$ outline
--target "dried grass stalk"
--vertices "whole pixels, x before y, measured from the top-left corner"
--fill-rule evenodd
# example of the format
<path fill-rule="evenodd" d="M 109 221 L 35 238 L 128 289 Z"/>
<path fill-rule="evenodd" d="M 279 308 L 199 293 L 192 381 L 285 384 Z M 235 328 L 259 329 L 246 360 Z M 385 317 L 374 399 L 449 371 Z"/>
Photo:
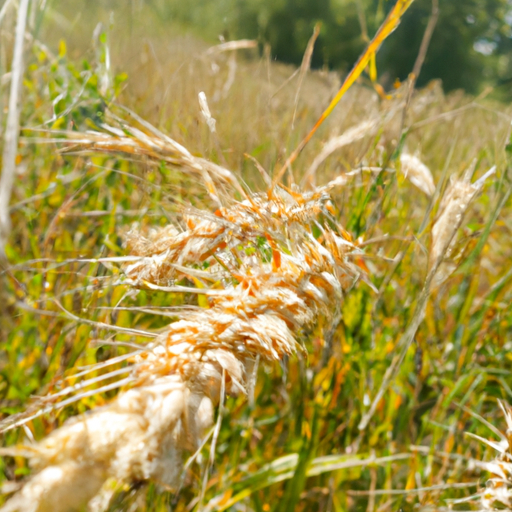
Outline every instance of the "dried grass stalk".
<path fill-rule="evenodd" d="M 488 440 L 474 434 L 468 433 L 467 434 L 490 447 L 498 452 L 497 457 L 490 462 L 478 461 L 471 461 L 474 465 L 490 473 L 491 477 L 486 483 L 485 487 L 476 494 L 459 500 L 454 500 L 452 504 L 472 503 L 478 507 L 474 510 L 484 511 L 507 510 L 512 510 L 512 409 L 509 405 L 499 401 L 499 405 L 503 412 L 505 417 L 507 428 L 506 433 L 501 432 L 491 424 L 482 418 L 479 418 L 499 437 L 499 441 L 494 441 Z"/>
<path fill-rule="evenodd" d="M 291 126 L 293 131 L 295 123 L 300 94 L 300 93 L 304 79 L 311 66 L 311 62 L 313 54 L 314 48 L 315 43 L 320 33 L 321 24 L 318 21 L 315 25 L 313 34 L 309 40 L 304 54 L 300 68 L 299 81 L 295 96 L 293 113 Z"/>
<path fill-rule="evenodd" d="M 401 170 L 404 175 L 411 183 L 428 196 L 432 196 L 435 191 L 435 184 L 430 169 L 416 156 L 411 155 L 407 153 L 402 153 L 400 156 Z"/>
<path fill-rule="evenodd" d="M 214 213 L 194 212 L 183 217 L 186 229 L 180 232 L 177 226 L 169 226 L 144 236 L 133 230 L 128 236 L 128 245 L 141 259 L 125 266 L 126 284 L 133 287 L 164 288 L 178 279 L 192 275 L 206 285 L 196 292 L 207 294 L 209 309 L 193 308 L 182 313 L 180 319 L 133 357 L 130 388 L 122 390 L 110 404 L 70 420 L 36 445 L 13 448 L 11 453 L 27 456 L 36 473 L 1 511 L 62 512 L 79 509 L 96 496 L 110 478 L 129 483 L 151 480 L 173 489 L 178 486 L 182 471 L 183 451 L 197 451 L 206 429 L 212 425 L 214 408 L 222 398 L 222 390 L 231 395 L 251 394 L 256 360 L 277 361 L 302 349 L 301 334 L 321 317 L 330 319 L 338 315 L 344 289 L 350 287 L 358 276 L 358 270 L 346 256 L 356 249 L 344 234 L 344 230 L 321 220 L 330 217 L 329 187 L 339 184 L 335 182 L 309 193 L 300 193 L 278 186 L 264 194 L 243 192 L 242 200 L 233 199 L 241 187 L 230 172 L 204 160 L 193 157 L 186 149 L 161 134 L 124 125 L 104 128 L 110 133 L 75 134 L 76 149 L 141 154 L 158 161 L 163 159 L 201 178 L 216 202 L 223 204 Z M 313 236 L 313 224 L 322 231 L 319 240 Z M 197 269 L 197 263 L 208 262 L 204 269 Z"/>
<path fill-rule="evenodd" d="M 437 217 L 432 228 L 432 242 L 429 260 L 430 269 L 434 271 L 438 268 L 443 258 L 449 257 L 453 246 L 453 241 L 456 233 L 461 225 L 465 212 L 474 198 L 480 193 L 486 180 L 495 173 L 495 167 L 493 167 L 479 179 L 473 183 L 470 182 L 470 172 L 466 173 L 462 179 L 453 180 L 447 189 L 441 201 Z"/>
<path fill-rule="evenodd" d="M 321 164 L 333 153 L 339 149 L 348 145 L 365 137 L 373 135 L 379 126 L 380 119 L 373 119 L 368 121 L 364 121 L 346 130 L 343 134 L 330 139 L 327 141 L 322 150 L 315 158 L 313 162 L 303 177 L 303 183 L 314 186 L 316 173 Z"/>
<path fill-rule="evenodd" d="M 215 133 L 216 129 L 216 120 L 212 117 L 207 100 L 206 95 L 202 90 L 198 95 L 199 103 L 201 112 L 204 118 L 211 133 Z"/>
<path fill-rule="evenodd" d="M 374 414 L 378 404 L 384 395 L 393 379 L 397 370 L 401 365 L 413 341 L 419 327 L 424 318 L 427 304 L 432 288 L 440 284 L 447 276 L 448 269 L 446 265 L 441 265 L 450 254 L 451 245 L 457 231 L 461 224 L 465 213 L 471 202 L 482 189 L 486 180 L 496 172 L 494 166 L 478 180 L 471 185 L 470 180 L 473 170 L 468 171 L 461 180 L 452 181 L 441 202 L 438 215 L 432 229 L 432 242 L 429 263 L 429 270 L 423 287 L 417 299 L 415 308 L 406 328 L 398 343 L 402 350 L 397 352 L 386 372 L 382 382 L 368 410 L 363 416 L 358 426 L 359 430 L 365 430 Z"/>
<path fill-rule="evenodd" d="M 21 84 L 23 76 L 23 54 L 25 30 L 29 4 L 29 0 L 21 0 L 18 11 L 11 76 L 11 82 L 8 114 L 6 126 L 2 159 L 2 172 L 0 178 L 0 259 L 5 258 L 5 248 L 11 229 L 11 223 L 9 209 L 9 204 L 14 183 L 16 166 L 16 155 L 18 144 L 18 140 L 20 109 L 20 100 Z"/>
<path fill-rule="evenodd" d="M 210 47 L 205 53 L 206 56 L 222 53 L 228 51 L 233 51 L 247 49 L 253 49 L 258 47 L 258 40 L 250 40 L 244 39 L 242 40 L 238 40 L 226 42 Z"/>

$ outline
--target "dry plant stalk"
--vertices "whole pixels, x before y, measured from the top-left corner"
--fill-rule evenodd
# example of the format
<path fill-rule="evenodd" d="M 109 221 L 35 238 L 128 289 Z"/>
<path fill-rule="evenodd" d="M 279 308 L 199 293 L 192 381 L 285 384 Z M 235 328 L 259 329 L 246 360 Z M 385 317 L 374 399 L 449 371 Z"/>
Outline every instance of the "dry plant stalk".
<path fill-rule="evenodd" d="M 428 196 L 432 196 L 435 191 L 435 184 L 430 170 L 417 156 L 406 153 L 402 153 L 400 156 L 401 170 L 405 177 L 414 185 Z"/>
<path fill-rule="evenodd" d="M 486 180 L 495 173 L 497 168 L 493 167 L 479 179 L 475 182 L 471 183 L 472 168 L 460 179 L 452 180 L 443 197 L 440 204 L 437 217 L 432 228 L 432 242 L 429 259 L 430 271 L 431 274 L 435 273 L 444 258 L 450 256 L 455 235 L 462 223 L 463 218 L 470 204 L 473 200 L 481 191 Z"/>
<path fill-rule="evenodd" d="M 341 87 L 317 121 L 313 127 L 287 159 L 284 164 L 274 177 L 274 184 L 278 183 L 284 174 L 291 166 L 319 128 L 332 112 L 340 100 L 350 88 L 366 67 L 374 58 L 380 46 L 383 42 L 397 27 L 400 23 L 402 17 L 414 0 L 397 0 L 394 6 L 389 12 L 386 18 L 369 44 L 343 82 Z"/>
<path fill-rule="evenodd" d="M 466 498 L 458 500 L 454 500 L 452 504 L 472 503 L 479 507 L 475 510 L 481 511 L 512 510 L 512 408 L 507 404 L 498 400 L 499 405 L 502 410 L 505 417 L 507 428 L 506 433 L 501 432 L 491 424 L 482 418 L 479 418 L 499 437 L 499 441 L 494 441 L 488 440 L 474 434 L 468 433 L 467 434 L 490 447 L 498 452 L 497 457 L 490 462 L 476 461 L 472 459 L 472 464 L 490 473 L 491 477 L 486 483 L 485 487 L 475 494 Z"/>
<path fill-rule="evenodd" d="M 0 259 L 5 258 L 5 246 L 10 233 L 11 227 L 9 204 L 14 183 L 16 166 L 16 155 L 18 144 L 21 84 L 23 76 L 23 54 L 25 31 L 28 10 L 29 0 L 21 0 L 19 5 L 15 37 L 14 51 L 12 63 L 10 95 L 7 122 L 6 126 L 2 159 L 2 172 L 0 178 Z"/>
<path fill-rule="evenodd" d="M 295 123 L 300 94 L 303 82 L 305 77 L 311 66 L 311 62 L 313 54 L 314 48 L 315 43 L 320 33 L 321 24 L 318 21 L 315 25 L 313 34 L 308 42 L 302 61 L 300 68 L 299 81 L 296 92 L 295 96 L 293 113 L 291 127 L 293 131 Z"/>
<path fill-rule="evenodd" d="M 489 463 L 484 463 L 487 469 L 493 477 L 487 481 L 486 486 L 480 493 L 480 501 L 483 511 L 501 509 L 504 505 L 509 511 L 512 507 L 512 414 L 511 408 L 500 401 L 499 404 L 505 416 L 507 427 L 506 434 L 500 433 L 500 441 L 497 443 L 481 439 L 487 444 L 498 451 L 499 454 L 495 460 Z"/>
<path fill-rule="evenodd" d="M 242 40 L 237 40 L 225 42 L 209 48 L 205 53 L 205 55 L 212 55 L 229 51 L 233 51 L 245 49 L 252 49 L 257 48 L 258 44 L 258 40 L 250 40 L 244 39 Z"/>
<path fill-rule="evenodd" d="M 375 119 L 364 121 L 348 129 L 342 134 L 328 140 L 325 144 L 321 152 L 317 155 L 302 179 L 302 184 L 314 187 L 315 185 L 315 179 L 317 171 L 321 164 L 333 153 L 339 149 L 363 138 L 374 135 L 378 127 L 380 119 L 376 118 Z"/>
<path fill-rule="evenodd" d="M 400 349 L 394 357 L 384 376 L 383 380 L 368 410 L 363 416 L 358 426 L 359 430 L 365 430 L 374 414 L 378 404 L 384 395 L 395 376 L 397 370 L 401 365 L 425 316 L 426 307 L 432 288 L 441 283 L 447 276 L 450 271 L 443 267 L 444 259 L 449 257 L 451 249 L 457 231 L 461 225 L 464 216 L 471 203 L 481 191 L 487 179 L 494 174 L 497 168 L 493 167 L 474 183 L 469 182 L 474 168 L 467 171 L 462 179 L 454 179 L 441 199 L 437 217 L 432 228 L 432 240 L 429 258 L 429 268 L 424 285 L 418 297 L 414 311 L 408 324 L 397 345 Z M 420 174 L 425 175 L 424 168 Z"/>
<path fill-rule="evenodd" d="M 130 382 L 110 404 L 70 420 L 37 444 L 5 449 L 4 453 L 27 456 L 36 474 L 2 507 L 1 512 L 66 512 L 79 509 L 100 493 L 108 479 L 131 483 L 151 480 L 171 489 L 178 487 L 183 468 L 183 451 L 193 452 L 200 446 L 205 430 L 213 424 L 214 407 L 223 401 L 223 390 L 230 395 L 248 394 L 253 387 L 254 369 L 256 360 L 277 361 L 302 349 L 301 333 L 321 316 L 328 320 L 338 314 L 344 290 L 350 287 L 358 276 L 358 268 L 348 261 L 347 255 L 357 250 L 343 230 L 333 222 L 328 189 L 344 181 L 339 180 L 309 193 L 301 193 L 278 185 L 264 194 L 245 192 L 232 173 L 210 162 L 193 156 L 183 147 L 145 123 L 142 128 L 129 127 L 119 121 L 117 126 L 103 126 L 108 133 L 67 134 L 76 144 L 67 141 L 68 150 L 118 152 L 142 155 L 157 162 L 168 161 L 187 173 L 200 177 L 218 209 L 213 213 L 195 211 L 184 215 L 185 230 L 169 226 L 146 235 L 133 231 L 128 235 L 128 244 L 138 260 L 124 267 L 127 285 L 136 288 L 177 289 L 173 282 L 189 277 L 202 282 L 203 287 L 190 290 L 207 295 L 210 307 L 185 310 L 165 331 L 132 357 Z M 318 239 L 313 236 L 313 226 L 322 233 Z M 9 428 L 24 423 L 25 419 L 12 424 Z M 240 200 L 233 199 L 237 192 L 243 196 Z"/>

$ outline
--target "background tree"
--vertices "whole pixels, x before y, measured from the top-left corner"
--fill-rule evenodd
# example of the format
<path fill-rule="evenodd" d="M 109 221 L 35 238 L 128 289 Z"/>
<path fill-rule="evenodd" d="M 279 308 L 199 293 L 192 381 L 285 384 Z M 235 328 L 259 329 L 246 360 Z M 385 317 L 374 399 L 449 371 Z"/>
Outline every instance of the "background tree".
<path fill-rule="evenodd" d="M 381 0 L 251 0 L 233 0 L 233 6 L 227 11 L 237 15 L 223 17 L 229 21 L 238 37 L 259 37 L 262 41 L 270 43 L 273 56 L 279 60 L 296 64 L 300 63 L 304 49 L 317 21 L 322 21 L 322 31 L 316 45 L 312 63 L 317 67 L 325 65 L 333 69 L 348 71 L 366 44 L 365 35 L 366 30 L 371 37 L 393 3 Z M 512 79 L 509 52 L 512 45 L 511 35 L 512 5 L 509 0 L 441 0 L 439 18 L 418 84 L 423 85 L 432 79 L 442 79 L 446 91 L 461 88 L 474 93 L 486 85 L 499 86 Z M 378 64 L 385 84 L 390 85 L 396 78 L 404 80 L 412 69 L 431 10 L 431 0 L 417 0 L 406 15 L 401 25 L 379 53 Z"/>

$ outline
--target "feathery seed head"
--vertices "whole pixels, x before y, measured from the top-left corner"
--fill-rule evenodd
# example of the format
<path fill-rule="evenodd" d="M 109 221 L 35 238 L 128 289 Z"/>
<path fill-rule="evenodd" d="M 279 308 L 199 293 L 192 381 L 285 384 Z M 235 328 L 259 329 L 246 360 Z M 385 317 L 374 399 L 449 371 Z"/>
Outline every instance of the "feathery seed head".
<path fill-rule="evenodd" d="M 253 385 L 255 360 L 277 361 L 302 349 L 299 336 L 321 317 L 329 319 L 338 312 L 343 293 L 357 278 L 360 272 L 346 257 L 356 249 L 343 229 L 333 222 L 329 191 L 339 180 L 312 192 L 304 193 L 278 185 L 269 194 L 251 193 L 242 188 L 232 173 L 205 160 L 194 157 L 183 146 L 140 121 L 142 129 L 127 126 L 119 121 L 120 128 L 103 126 L 108 133 L 69 134 L 81 147 L 110 152 L 122 151 L 173 164 L 184 172 L 201 178 L 215 207 L 213 213 L 198 210 L 183 212 L 181 228 L 176 224 L 142 233 L 133 228 L 126 236 L 126 245 L 138 259 L 124 266 L 125 284 L 130 287 L 207 295 L 209 308 L 191 308 L 182 312 L 176 321 L 131 359 L 131 388 L 123 391 L 108 405 L 68 421 L 33 448 L 30 462 L 38 472 L 1 511 L 26 510 L 27 503 L 38 503 L 33 512 L 51 510 L 45 489 L 58 485 L 65 508 L 54 508 L 52 512 L 80 507 L 95 496 L 109 479 L 130 482 L 152 479 L 172 488 L 178 486 L 184 450 L 195 451 L 213 420 L 213 407 L 223 400 L 223 394 L 248 394 Z M 87 487 L 77 486 L 77 479 L 85 474 L 93 475 Z M 203 283 L 201 288 L 181 284 L 188 280 Z M 314 237 L 314 228 L 321 231 L 320 238 Z"/>

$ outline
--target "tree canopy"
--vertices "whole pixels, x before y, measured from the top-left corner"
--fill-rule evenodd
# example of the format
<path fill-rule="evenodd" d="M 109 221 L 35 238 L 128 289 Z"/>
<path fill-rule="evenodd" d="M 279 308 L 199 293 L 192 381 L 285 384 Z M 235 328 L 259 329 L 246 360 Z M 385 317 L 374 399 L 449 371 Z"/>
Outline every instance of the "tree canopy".
<path fill-rule="evenodd" d="M 213 2 L 206 0 L 192 0 L 184 7 L 181 2 L 153 0 L 153 4 L 166 14 L 207 31 L 211 34 L 225 33 L 229 37 L 258 38 L 262 44 L 270 44 L 273 57 L 284 62 L 299 64 L 315 24 L 321 22 L 321 33 L 316 43 L 312 61 L 313 67 L 326 67 L 347 73 L 394 3 L 390 0 L 220 0 Z M 441 79 L 446 91 L 461 88 L 474 94 L 487 86 L 493 86 L 502 97 L 510 96 L 507 87 L 512 79 L 511 49 L 512 45 L 512 2 L 508 0 L 439 0 L 439 17 L 418 83 L 422 85 L 433 79 Z M 412 70 L 432 8 L 432 0 L 416 0 L 405 16 L 400 26 L 384 45 L 378 56 L 379 77 L 385 86 L 391 85 L 396 79 L 404 80 Z"/>
<path fill-rule="evenodd" d="M 325 66 L 347 72 L 366 44 L 365 34 L 372 36 L 393 4 L 389 1 L 376 0 L 235 0 L 235 28 L 238 36 L 257 37 L 271 45 L 273 55 L 279 60 L 299 64 L 316 21 L 323 24 L 313 57 L 312 66 Z M 420 86 L 432 79 L 442 79 L 445 90 L 461 88 L 474 93 L 486 85 L 497 86 L 504 85 L 512 79 L 510 52 L 512 44 L 512 3 L 508 0 L 439 0 L 439 17 L 419 81 Z M 401 25 L 382 49 L 378 57 L 378 63 L 385 82 L 405 79 L 413 67 L 432 8 L 431 0 L 416 0 L 406 15 Z"/>

